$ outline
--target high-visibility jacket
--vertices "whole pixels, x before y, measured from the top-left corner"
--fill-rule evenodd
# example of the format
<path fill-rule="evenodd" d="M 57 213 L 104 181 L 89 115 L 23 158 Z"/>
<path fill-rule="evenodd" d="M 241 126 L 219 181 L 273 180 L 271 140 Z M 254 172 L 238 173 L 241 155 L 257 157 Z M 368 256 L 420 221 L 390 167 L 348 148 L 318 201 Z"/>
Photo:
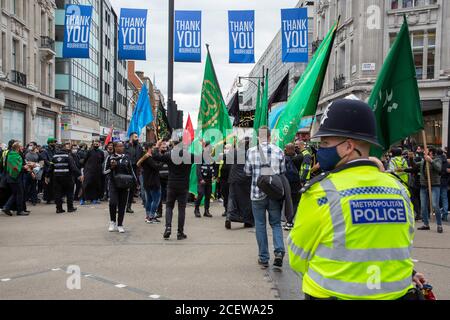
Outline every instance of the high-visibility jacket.
<path fill-rule="evenodd" d="M 327 174 L 322 174 L 305 185 L 293 228 L 288 239 L 289 262 L 294 270 L 303 274 L 303 292 L 317 298 L 360 299 L 377 299 L 388 300 L 402 298 L 412 287 L 413 263 L 411 257 L 412 243 L 414 236 L 414 211 L 407 190 L 401 182 L 391 175 L 380 172 L 374 164 L 366 159 L 353 162 Z"/>
<path fill-rule="evenodd" d="M 399 176 L 402 181 L 407 185 L 408 185 L 409 179 L 409 174 L 405 172 L 396 172 L 396 169 L 406 169 L 409 167 L 407 161 L 403 157 L 399 156 L 397 157 L 392 158 L 389 164 L 389 170 L 393 172 L 398 176 Z"/>
<path fill-rule="evenodd" d="M 301 165 L 299 174 L 302 182 L 306 182 L 306 181 L 310 180 L 311 176 L 312 159 L 312 155 L 310 151 L 306 149 L 300 152 L 303 156 L 303 161 Z"/>

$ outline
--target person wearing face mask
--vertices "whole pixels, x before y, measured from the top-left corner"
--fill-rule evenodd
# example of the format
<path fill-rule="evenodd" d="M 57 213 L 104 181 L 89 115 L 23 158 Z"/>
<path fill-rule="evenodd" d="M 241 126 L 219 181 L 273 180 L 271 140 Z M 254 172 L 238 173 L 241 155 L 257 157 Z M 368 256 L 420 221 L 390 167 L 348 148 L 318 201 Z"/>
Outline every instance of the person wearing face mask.
<path fill-rule="evenodd" d="M 87 153 L 84 164 L 83 179 L 83 199 L 79 201 L 81 205 L 85 205 L 85 201 L 91 201 L 92 204 L 99 204 L 102 197 L 103 190 L 102 189 L 102 177 L 103 171 L 102 171 L 104 160 L 104 154 L 102 150 L 100 150 L 100 142 L 94 139 L 91 150 Z"/>
<path fill-rule="evenodd" d="M 370 106 L 361 101 L 347 100 L 335 100 L 326 110 L 321 120 L 320 128 L 314 138 L 321 138 L 320 148 L 317 153 L 318 160 L 324 173 L 305 184 L 293 228 L 288 238 L 289 257 L 291 268 L 303 275 L 303 291 L 307 300 L 403 300 L 416 299 L 418 294 L 413 287 L 413 282 L 421 282 L 415 272 L 411 254 L 411 246 L 414 236 L 414 213 L 408 190 L 397 177 L 380 171 L 376 163 L 370 160 L 369 155 L 372 146 L 379 146 L 377 137 L 375 116 Z M 379 275 L 377 282 L 373 284 L 373 271 Z M 374 271 L 368 270 L 369 265 L 374 267 Z"/>
<path fill-rule="evenodd" d="M 26 173 L 24 178 L 25 182 L 25 200 L 31 202 L 34 207 L 37 204 L 39 199 L 38 198 L 37 182 L 36 176 L 33 171 L 31 171 Z M 36 165 L 42 160 L 39 154 L 37 149 L 37 145 L 35 142 L 31 142 L 28 147 L 25 155 L 25 159 L 27 163 Z"/>
<path fill-rule="evenodd" d="M 137 162 L 141 159 L 144 154 L 144 151 L 142 147 L 139 143 L 139 138 L 137 133 L 131 133 L 129 142 L 125 143 L 125 153 L 128 157 L 130 161 L 134 171 L 137 177 L 141 176 L 139 170 L 138 172 Z M 126 213 L 134 213 L 131 207 L 134 200 L 134 196 L 137 189 L 137 185 L 130 189 L 129 196 L 127 204 Z M 139 178 L 138 181 L 139 184 Z"/>
<path fill-rule="evenodd" d="M 49 204 L 54 200 L 53 185 L 53 181 L 50 170 L 51 165 L 51 161 L 53 157 L 56 152 L 56 148 L 57 140 L 51 137 L 47 139 L 47 147 L 45 147 L 41 154 L 41 157 L 44 161 L 44 174 L 45 178 L 43 198 L 46 203 Z"/>

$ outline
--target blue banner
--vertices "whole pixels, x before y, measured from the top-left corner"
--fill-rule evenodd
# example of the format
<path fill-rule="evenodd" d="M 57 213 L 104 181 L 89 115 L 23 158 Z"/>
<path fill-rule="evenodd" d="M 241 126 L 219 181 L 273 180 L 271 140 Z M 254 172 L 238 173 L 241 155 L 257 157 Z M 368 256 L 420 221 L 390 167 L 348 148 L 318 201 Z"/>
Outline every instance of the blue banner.
<path fill-rule="evenodd" d="M 228 11 L 229 25 L 229 63 L 255 63 L 254 52 L 254 48 L 255 40 L 254 36 L 255 26 L 254 11 Z"/>
<path fill-rule="evenodd" d="M 146 60 L 146 31 L 147 9 L 128 9 L 122 8 L 120 17 L 118 41 L 118 56 L 119 60 Z"/>
<path fill-rule="evenodd" d="M 296 8 L 292 9 L 281 9 L 282 35 L 282 62 L 285 63 L 291 62 L 306 63 L 308 62 L 308 17 L 307 8 Z"/>
<path fill-rule="evenodd" d="M 79 5 L 71 4 L 67 4 L 65 8 L 65 26 L 64 33 L 63 54 L 63 58 L 89 58 L 89 48 L 90 30 L 92 15 L 92 6 Z"/>
<path fill-rule="evenodd" d="M 174 53 L 174 60 L 177 62 L 201 62 L 201 11 L 176 11 L 175 16 Z"/>

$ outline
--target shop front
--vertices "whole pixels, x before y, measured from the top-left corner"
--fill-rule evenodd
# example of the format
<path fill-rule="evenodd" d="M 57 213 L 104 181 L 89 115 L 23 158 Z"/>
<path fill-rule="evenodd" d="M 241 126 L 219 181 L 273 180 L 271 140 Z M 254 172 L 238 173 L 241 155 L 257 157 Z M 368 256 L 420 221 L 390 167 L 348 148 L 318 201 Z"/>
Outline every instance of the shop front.
<path fill-rule="evenodd" d="M 39 145 L 46 145 L 48 137 L 56 137 L 56 126 L 57 116 L 55 113 L 44 110 L 38 109 L 34 121 L 34 141 Z"/>
<path fill-rule="evenodd" d="M 5 104 L 3 111 L 2 124 L 2 142 L 6 144 L 12 139 L 17 140 L 24 143 L 26 135 L 25 118 L 26 105 L 15 102 L 6 99 Z"/>

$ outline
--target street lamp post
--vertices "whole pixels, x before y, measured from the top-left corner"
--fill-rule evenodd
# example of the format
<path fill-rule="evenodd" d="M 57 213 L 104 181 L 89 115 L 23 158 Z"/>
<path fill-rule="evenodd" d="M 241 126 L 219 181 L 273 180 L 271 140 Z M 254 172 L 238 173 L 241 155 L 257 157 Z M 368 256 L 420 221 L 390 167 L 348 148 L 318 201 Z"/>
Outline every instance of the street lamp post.
<path fill-rule="evenodd" d="M 173 129 L 177 129 L 177 107 L 173 99 L 173 91 L 174 83 L 173 85 L 174 71 L 174 7 L 175 5 L 174 0 L 169 0 L 168 21 L 169 24 L 168 33 L 169 31 L 168 38 L 168 93 L 167 110 L 169 123 Z"/>

